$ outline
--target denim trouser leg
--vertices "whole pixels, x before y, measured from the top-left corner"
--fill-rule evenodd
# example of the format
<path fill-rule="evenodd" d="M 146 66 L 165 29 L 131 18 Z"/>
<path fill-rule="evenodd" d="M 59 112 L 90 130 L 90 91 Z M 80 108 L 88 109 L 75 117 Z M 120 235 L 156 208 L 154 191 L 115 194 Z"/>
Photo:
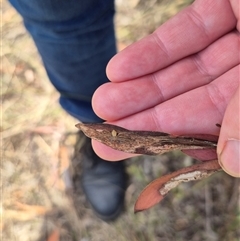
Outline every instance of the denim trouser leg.
<path fill-rule="evenodd" d="M 91 99 L 94 92 L 98 86 L 108 81 L 105 72 L 106 65 L 110 58 L 116 53 L 114 29 L 113 25 L 114 7 L 114 0 L 10 0 L 11 3 L 23 17 L 25 26 L 33 38 L 41 56 L 48 75 L 52 83 L 60 93 L 60 105 L 69 113 L 80 120 L 86 122 L 94 122 L 101 121 L 94 113 L 91 106 Z"/>

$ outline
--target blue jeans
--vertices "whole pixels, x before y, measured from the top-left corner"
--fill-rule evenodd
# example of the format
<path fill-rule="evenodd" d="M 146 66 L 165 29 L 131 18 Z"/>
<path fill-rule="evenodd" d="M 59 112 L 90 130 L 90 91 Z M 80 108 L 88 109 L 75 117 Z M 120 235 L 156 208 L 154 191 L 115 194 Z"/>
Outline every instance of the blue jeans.
<path fill-rule="evenodd" d="M 9 0 L 23 18 L 25 26 L 33 38 L 36 45 L 41 56 L 46 70 L 50 80 L 60 94 L 60 104 L 67 112 L 81 121 L 86 122 L 98 122 L 103 120 L 96 116 L 92 109 L 91 102 L 92 96 L 97 87 L 108 81 L 105 72 L 106 66 L 109 60 L 116 52 L 114 28 L 113 24 L 114 8 L 114 0 Z"/>

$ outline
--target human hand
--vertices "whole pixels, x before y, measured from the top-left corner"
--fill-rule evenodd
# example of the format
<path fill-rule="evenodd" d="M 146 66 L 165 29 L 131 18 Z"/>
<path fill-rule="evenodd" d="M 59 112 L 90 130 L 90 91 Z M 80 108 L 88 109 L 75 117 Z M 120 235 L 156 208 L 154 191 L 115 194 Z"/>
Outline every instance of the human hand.
<path fill-rule="evenodd" d="M 107 67 L 107 75 L 112 82 L 102 85 L 95 93 L 93 97 L 93 108 L 100 117 L 113 124 L 134 130 L 146 130 L 161 131 L 174 134 L 206 134 L 219 135 L 219 141 L 217 151 L 221 165 L 226 172 L 233 176 L 240 176 L 239 105 L 239 73 L 240 69 L 239 50 L 240 37 L 239 0 L 196 0 L 193 4 L 159 27 L 154 33 L 135 43 L 125 49 L 112 58 Z M 93 146 L 98 155 L 105 159 L 112 160 L 119 160 L 129 157 L 131 155 L 113 150 L 97 142 L 93 142 Z M 209 159 L 215 158 L 217 153 L 207 153 Z M 192 153 L 196 157 L 200 157 L 202 153 Z M 215 124 L 222 124 L 221 131 Z M 235 150 L 229 145 L 234 143 Z"/>

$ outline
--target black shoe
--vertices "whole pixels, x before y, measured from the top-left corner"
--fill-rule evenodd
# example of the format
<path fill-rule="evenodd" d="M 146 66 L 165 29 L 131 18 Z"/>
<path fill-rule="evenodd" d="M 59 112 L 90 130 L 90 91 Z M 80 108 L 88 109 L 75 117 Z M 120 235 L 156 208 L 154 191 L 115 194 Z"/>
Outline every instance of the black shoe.
<path fill-rule="evenodd" d="M 82 172 L 81 181 L 82 187 L 87 199 L 91 205 L 97 216 L 103 220 L 108 221 L 116 219 L 122 211 L 124 202 L 124 196 L 127 182 L 127 178 L 123 161 L 117 162 L 112 162 L 106 161 L 102 159 L 96 155 L 92 148 L 91 141 L 88 137 L 83 137 L 86 139 L 80 150 L 80 153 L 82 161 Z"/>

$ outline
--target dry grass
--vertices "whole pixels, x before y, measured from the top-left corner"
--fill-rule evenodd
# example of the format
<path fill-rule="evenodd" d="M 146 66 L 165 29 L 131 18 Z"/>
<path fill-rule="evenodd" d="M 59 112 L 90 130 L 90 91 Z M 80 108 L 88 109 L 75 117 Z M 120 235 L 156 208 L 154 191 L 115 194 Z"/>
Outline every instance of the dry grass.
<path fill-rule="evenodd" d="M 49 83 L 34 45 L 22 24 L 22 20 L 8 4 L 3 2 L 3 24 L 2 89 L 2 108 L 1 137 L 2 141 L 1 184 L 2 196 L 1 221 L 2 240 L 11 241 L 56 241 L 60 240 L 83 241 L 103 241 L 113 240 L 124 241 L 128 240 L 137 241 L 173 241 L 197 240 L 218 241 L 237 241 L 240 235 L 239 226 L 240 216 L 238 204 L 239 198 L 239 181 L 223 173 L 219 173 L 207 180 L 195 183 L 185 184 L 176 189 L 158 206 L 143 213 L 133 214 L 133 206 L 137 196 L 147 183 L 161 174 L 177 169 L 181 166 L 190 164 L 194 161 L 178 153 L 174 153 L 155 158 L 143 157 L 129 161 L 126 166 L 130 177 L 129 186 L 126 193 L 126 210 L 116 222 L 106 223 L 96 218 L 87 204 L 77 179 L 72 184 L 72 158 L 74 162 L 73 147 L 76 141 L 76 130 L 74 126 L 76 121 L 64 112 L 57 103 L 58 95 Z M 149 33 L 191 1 L 183 0 L 174 1 L 164 0 L 160 1 L 155 0 L 145 1 L 133 0 L 129 1 L 117 0 L 118 14 L 116 19 L 117 33 L 120 49 Z"/>

